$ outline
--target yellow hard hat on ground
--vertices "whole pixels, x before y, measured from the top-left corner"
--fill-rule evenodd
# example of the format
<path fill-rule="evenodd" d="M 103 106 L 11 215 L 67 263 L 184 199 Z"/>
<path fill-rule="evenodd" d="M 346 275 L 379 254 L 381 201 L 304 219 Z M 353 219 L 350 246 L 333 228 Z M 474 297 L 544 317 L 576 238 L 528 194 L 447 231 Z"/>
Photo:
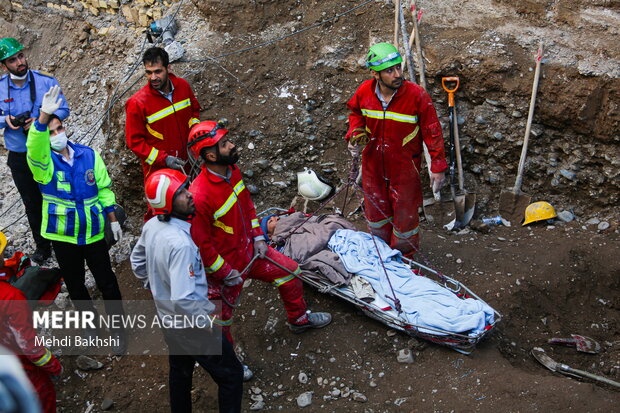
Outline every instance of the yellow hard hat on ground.
<path fill-rule="evenodd" d="M 524 221 L 522 225 L 526 225 L 533 222 L 545 220 L 557 217 L 557 214 L 553 206 L 547 202 L 543 201 L 539 201 L 531 204 L 526 208 Z"/>
<path fill-rule="evenodd" d="M 7 244 L 7 239 L 3 232 L 0 232 L 0 256 L 2 255 L 4 251 Z"/>

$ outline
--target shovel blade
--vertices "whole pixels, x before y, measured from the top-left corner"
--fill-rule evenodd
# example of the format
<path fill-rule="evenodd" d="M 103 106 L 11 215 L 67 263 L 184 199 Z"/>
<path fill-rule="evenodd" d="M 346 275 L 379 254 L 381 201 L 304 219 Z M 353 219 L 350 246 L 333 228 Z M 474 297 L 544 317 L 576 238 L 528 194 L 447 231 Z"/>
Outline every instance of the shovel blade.
<path fill-rule="evenodd" d="M 465 216 L 465 208 L 466 198 L 464 194 L 459 194 L 454 197 L 455 221 L 454 229 L 458 229 L 462 228 L 467 224 L 464 222 Z"/>
<path fill-rule="evenodd" d="M 544 366 L 550 370 L 556 372 L 558 371 L 558 363 L 556 362 L 547 355 L 543 349 L 539 347 L 534 347 L 531 351 L 532 356 L 539 362 Z"/>
<path fill-rule="evenodd" d="M 465 205 L 463 221 L 463 225 L 468 225 L 473 217 L 475 210 L 476 198 L 476 194 L 472 193 L 465 193 Z"/>
<path fill-rule="evenodd" d="M 598 354 L 601 348 L 599 343 L 589 337 L 573 334 L 570 336 L 572 336 L 575 341 L 577 351 L 583 352 L 591 354 Z"/>
<path fill-rule="evenodd" d="M 517 193 L 510 191 L 502 191 L 500 195 L 499 210 L 500 216 L 508 220 L 512 223 L 521 224 L 523 221 L 526 208 L 531 202 L 531 198 L 529 195 L 522 193 L 517 194 Z"/>

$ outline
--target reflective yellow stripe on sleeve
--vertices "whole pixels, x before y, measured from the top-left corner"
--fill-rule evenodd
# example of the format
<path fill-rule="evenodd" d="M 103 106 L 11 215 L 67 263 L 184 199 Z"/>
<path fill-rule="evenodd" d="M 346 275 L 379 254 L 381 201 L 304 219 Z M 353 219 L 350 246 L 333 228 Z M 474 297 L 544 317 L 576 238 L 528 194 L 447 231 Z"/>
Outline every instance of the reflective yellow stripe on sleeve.
<path fill-rule="evenodd" d="M 217 271 L 223 266 L 224 262 L 223 258 L 219 255 L 218 256 L 214 262 L 210 266 L 206 268 L 206 271 L 209 273 L 213 273 Z"/>
<path fill-rule="evenodd" d="M 159 150 L 153 147 L 150 152 L 148 156 L 145 161 L 147 164 L 152 165 L 155 161 L 157 158 L 159 151 Z"/>
<path fill-rule="evenodd" d="M 49 349 L 45 348 L 45 354 L 38 360 L 33 363 L 34 364 L 39 367 L 44 365 L 48 363 L 51 359 L 52 355 Z"/>
<path fill-rule="evenodd" d="M 253 219 L 251 220 L 252 228 L 256 228 L 261 226 L 260 225 L 258 219 Z"/>
<path fill-rule="evenodd" d="M 196 118 L 191 118 L 188 123 L 190 128 L 194 125 L 201 122 L 200 121 L 200 120 Z"/>

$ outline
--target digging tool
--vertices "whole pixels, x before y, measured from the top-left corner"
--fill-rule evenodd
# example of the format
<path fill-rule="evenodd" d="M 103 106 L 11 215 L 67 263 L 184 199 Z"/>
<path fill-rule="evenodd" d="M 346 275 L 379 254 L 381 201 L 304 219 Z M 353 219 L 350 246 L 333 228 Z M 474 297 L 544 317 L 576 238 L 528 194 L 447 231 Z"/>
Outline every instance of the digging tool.
<path fill-rule="evenodd" d="M 476 193 L 468 193 L 464 188 L 464 176 L 463 172 L 460 145 L 457 110 L 455 103 L 454 108 L 454 124 L 455 146 L 455 150 L 458 173 L 459 191 L 456 196 L 455 201 L 455 207 L 456 221 L 460 222 L 464 226 L 468 225 L 472 218 L 474 213 L 476 200 Z M 456 81 L 458 86 L 458 77 Z"/>
<path fill-rule="evenodd" d="M 586 353 L 591 354 L 597 354 L 600 352 L 601 348 L 600 344 L 591 338 L 581 335 L 571 334 L 571 338 L 552 338 L 548 340 L 548 343 L 553 344 L 559 344 L 568 346 L 575 347 L 577 351 Z"/>
<path fill-rule="evenodd" d="M 401 6 L 401 1 L 399 0 L 393 0 L 394 6 L 395 6 L 394 25 L 394 46 L 398 49 L 399 44 L 398 43 L 398 35 L 399 17 Z"/>
<path fill-rule="evenodd" d="M 543 44 L 541 40 L 537 54 L 535 73 L 526 128 L 515 184 L 512 191 L 502 191 L 500 195 L 499 212 L 502 217 L 512 222 L 521 223 L 523 220 L 525 210 L 531 201 L 531 197 L 521 192 L 521 187 L 528 145 L 533 117 L 538 86 L 543 48 Z"/>
<path fill-rule="evenodd" d="M 534 358 L 550 370 L 556 372 L 566 375 L 578 378 L 588 378 L 620 388 L 620 383 L 588 372 L 572 368 L 568 365 L 556 362 L 548 356 L 542 348 L 536 347 L 531 350 L 531 353 Z"/>
<path fill-rule="evenodd" d="M 442 77 L 442 84 L 443 88 L 448 94 L 449 116 L 450 155 L 450 164 L 449 168 L 450 176 L 450 185 L 451 193 L 454 204 L 455 214 L 455 218 L 454 222 L 447 225 L 448 229 L 453 230 L 457 230 L 463 227 L 462 219 L 464 214 L 463 208 L 460 208 L 457 202 L 456 189 L 455 166 L 455 129 L 455 103 L 454 94 L 457 90 L 459 86 L 459 77 Z M 455 82 L 454 88 L 450 89 L 447 84 L 449 82 Z M 464 201 L 462 205 L 464 208 Z M 459 210 L 462 212 L 459 214 Z"/>
<path fill-rule="evenodd" d="M 407 39 L 406 31 L 403 29 L 403 43 L 405 48 L 407 60 L 407 67 L 409 72 L 410 80 L 416 83 L 413 60 L 413 55 L 411 52 L 412 41 L 415 35 L 417 52 L 419 57 L 419 68 L 420 84 L 425 90 L 427 89 L 424 64 L 422 57 L 421 45 L 419 35 L 419 31 L 416 18 L 413 12 L 414 5 L 412 7 L 412 11 L 414 23 L 414 31 L 409 39 Z M 423 142 L 424 155 L 427 166 L 429 177 L 431 176 L 431 157 L 426 144 Z M 440 201 L 440 190 L 436 191 L 433 191 L 434 199 L 436 201 Z M 401 12 L 400 16 L 401 22 L 401 27 L 406 27 L 404 20 L 404 16 Z M 423 207 L 434 204 L 433 200 L 431 200 Z M 425 211 L 425 216 L 427 215 Z"/>

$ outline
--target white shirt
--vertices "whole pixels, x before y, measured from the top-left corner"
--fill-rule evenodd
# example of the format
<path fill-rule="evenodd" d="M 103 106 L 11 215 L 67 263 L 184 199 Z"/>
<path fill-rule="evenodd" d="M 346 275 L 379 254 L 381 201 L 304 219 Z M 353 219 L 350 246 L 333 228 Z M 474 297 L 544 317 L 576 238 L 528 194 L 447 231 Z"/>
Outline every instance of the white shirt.
<path fill-rule="evenodd" d="M 201 315 L 206 317 L 215 310 L 215 305 L 209 301 L 207 280 L 199 249 L 193 241 L 190 234 L 191 223 L 172 217 L 169 222 L 159 221 L 157 217 L 153 217 L 144 225 L 142 233 L 131 254 L 130 259 L 133 271 L 137 278 L 144 282 L 145 287 L 149 286 L 152 293 L 159 316 L 181 315 L 194 316 Z M 174 328 L 182 328 L 179 324 Z"/>

